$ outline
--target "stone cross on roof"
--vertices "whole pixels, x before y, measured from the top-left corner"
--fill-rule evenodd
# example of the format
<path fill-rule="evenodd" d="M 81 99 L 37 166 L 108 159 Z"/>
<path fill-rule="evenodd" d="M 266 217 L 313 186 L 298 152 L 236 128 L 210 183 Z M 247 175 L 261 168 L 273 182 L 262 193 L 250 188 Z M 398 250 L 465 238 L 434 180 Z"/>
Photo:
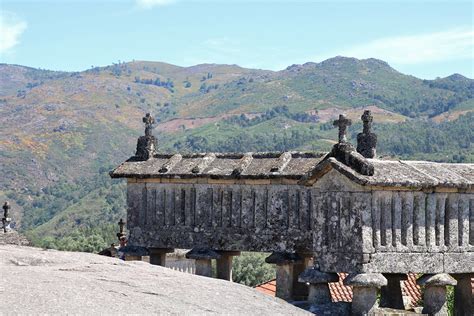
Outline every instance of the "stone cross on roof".
<path fill-rule="evenodd" d="M 338 126 L 339 130 L 339 143 L 343 143 L 347 142 L 346 132 L 348 125 L 349 127 L 352 123 L 352 122 L 349 118 L 348 120 L 344 114 L 340 114 L 339 117 L 339 119 L 334 121 L 333 124 L 334 126 Z"/>
<path fill-rule="evenodd" d="M 155 122 L 154 116 L 153 118 L 150 114 L 151 113 L 146 113 L 145 117 L 143 117 L 143 121 L 145 124 L 145 136 L 152 136 L 152 133 L 153 125 Z"/>

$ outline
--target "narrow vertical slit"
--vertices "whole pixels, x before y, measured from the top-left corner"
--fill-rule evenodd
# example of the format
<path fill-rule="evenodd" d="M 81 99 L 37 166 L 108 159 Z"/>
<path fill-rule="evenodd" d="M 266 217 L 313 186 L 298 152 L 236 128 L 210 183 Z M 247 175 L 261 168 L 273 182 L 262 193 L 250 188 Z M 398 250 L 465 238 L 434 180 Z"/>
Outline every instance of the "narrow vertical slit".
<path fill-rule="evenodd" d="M 285 192 L 286 200 L 287 209 L 286 218 L 286 229 L 289 229 L 290 227 L 290 216 L 292 212 L 292 203 L 291 193 L 289 189 L 288 188 Z M 282 204 L 282 212 L 284 208 Z"/>
<path fill-rule="evenodd" d="M 195 187 L 194 189 L 193 187 L 191 191 L 192 193 L 192 212 L 193 222 L 193 226 L 196 226 L 197 221 L 196 220 L 196 208 L 197 200 L 196 202 L 197 196 Z"/>
<path fill-rule="evenodd" d="M 167 196 L 166 191 L 167 193 L 166 189 L 163 189 L 163 226 L 165 226 L 167 225 L 166 216 L 167 200 Z"/>
<path fill-rule="evenodd" d="M 451 212 L 453 211 L 449 203 L 449 196 L 447 196 L 445 200 L 444 209 L 445 207 L 444 218 L 444 244 L 445 246 L 449 246 L 450 244 L 450 232 L 449 228 L 451 224 L 450 221 Z"/>
<path fill-rule="evenodd" d="M 187 190 L 183 189 L 181 191 L 181 214 L 184 227 L 186 224 L 186 191 Z"/>
<path fill-rule="evenodd" d="M 252 189 L 251 193 L 252 197 L 252 227 L 255 228 L 256 226 L 256 194 L 255 190 Z"/>
<path fill-rule="evenodd" d="M 142 218 L 141 222 L 145 225 L 147 225 L 147 219 L 148 203 L 147 190 L 147 186 L 145 182 L 143 189 L 142 190 L 143 212 L 142 213 L 143 220 Z"/>
<path fill-rule="evenodd" d="M 387 246 L 386 225 L 385 221 L 386 215 L 385 198 L 381 198 L 379 199 L 380 209 L 380 231 L 381 245 L 383 246 Z"/>
<path fill-rule="evenodd" d="M 307 200 L 308 206 L 307 223 L 307 229 L 310 230 L 311 230 L 312 225 L 311 224 L 312 214 L 313 210 L 312 199 L 311 190 L 307 190 L 307 196 L 308 202 Z"/>
<path fill-rule="evenodd" d="M 300 209 L 301 205 L 300 196 L 301 192 L 299 189 L 297 192 L 296 198 L 297 198 L 296 202 L 296 207 L 297 225 L 298 229 L 302 228 L 301 227 L 300 218 Z"/>
<path fill-rule="evenodd" d="M 241 228 L 242 228 L 242 212 L 243 204 L 244 194 L 242 189 L 240 189 L 240 210 L 238 227 Z"/>
<path fill-rule="evenodd" d="M 269 195 L 268 188 L 266 188 L 265 191 L 264 211 L 265 220 L 264 223 L 264 228 L 267 228 L 268 216 L 268 203 Z"/>
<path fill-rule="evenodd" d="M 232 227 L 232 223 L 233 209 L 233 190 L 229 190 L 228 193 L 229 191 L 229 223 L 228 227 Z"/>
<path fill-rule="evenodd" d="M 223 219 L 224 201 L 224 190 L 220 189 L 219 191 L 220 203 L 220 222 L 219 226 L 222 227 L 224 226 Z"/>
<path fill-rule="evenodd" d="M 212 228 L 213 224 L 215 215 L 214 202 L 214 188 L 210 188 L 210 217 L 208 223 L 209 221 L 209 226 L 211 226 Z"/>
<path fill-rule="evenodd" d="M 177 208 L 176 199 L 176 188 L 173 188 L 172 193 L 173 191 L 172 197 L 173 209 L 172 207 L 173 212 L 172 221 L 172 225 L 175 226 L 176 224 L 176 206 Z"/>

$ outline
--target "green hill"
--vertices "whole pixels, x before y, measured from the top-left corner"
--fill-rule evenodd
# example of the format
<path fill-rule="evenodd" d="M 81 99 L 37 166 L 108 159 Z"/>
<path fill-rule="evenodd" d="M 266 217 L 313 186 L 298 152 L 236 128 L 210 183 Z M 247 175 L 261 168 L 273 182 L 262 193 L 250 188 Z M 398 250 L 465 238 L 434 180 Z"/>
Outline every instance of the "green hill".
<path fill-rule="evenodd" d="M 396 157 L 466 162 L 473 161 L 473 102 L 474 80 L 456 74 L 435 80 L 423 80 L 397 72 L 386 63 L 375 59 L 358 60 L 353 58 L 335 57 L 322 62 L 291 66 L 281 71 L 248 69 L 233 65 L 206 64 L 189 67 L 181 67 L 159 62 L 137 61 L 93 68 L 80 72 L 60 72 L 36 69 L 17 65 L 0 64 L 0 164 L 2 172 L 0 179 L 0 198 L 12 200 L 18 225 L 38 243 L 61 248 L 57 238 L 85 235 L 100 236 L 102 241 L 124 212 L 123 184 L 108 179 L 107 171 L 133 154 L 137 138 L 143 131 L 141 119 L 145 112 L 153 112 L 158 122 L 154 135 L 159 137 L 160 151 L 247 151 L 303 149 L 308 150 L 328 150 L 336 138 L 331 122 L 342 111 L 357 122 L 364 108 L 369 105 L 375 116 L 375 128 L 379 136 L 379 153 Z M 352 140 L 361 127 L 358 122 L 351 127 Z M 76 242 L 79 249 L 86 242 Z"/>

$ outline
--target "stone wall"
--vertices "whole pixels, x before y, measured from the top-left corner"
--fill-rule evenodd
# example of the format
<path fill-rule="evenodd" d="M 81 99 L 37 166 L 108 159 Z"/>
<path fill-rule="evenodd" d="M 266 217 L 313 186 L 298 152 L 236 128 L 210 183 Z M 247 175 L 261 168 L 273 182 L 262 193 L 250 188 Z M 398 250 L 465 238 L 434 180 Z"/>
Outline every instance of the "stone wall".
<path fill-rule="evenodd" d="M 339 209 L 343 209 L 347 215 L 343 215 L 337 220 L 343 224 L 349 217 L 354 223 L 352 244 L 343 242 L 351 236 L 342 237 L 339 249 L 330 244 L 319 252 L 316 246 L 320 243 L 315 242 L 316 250 L 322 269 L 335 272 L 340 271 L 348 271 L 398 273 L 414 272 L 435 273 L 460 273 L 473 272 L 474 252 L 474 194 L 470 193 L 445 192 L 373 191 L 369 193 L 345 193 L 343 198 L 335 202 L 330 202 L 331 197 L 321 197 L 328 199 L 324 208 L 330 214 L 334 214 Z M 359 219 L 362 224 L 362 233 L 360 240 L 357 229 Z M 330 231 L 322 235 L 336 243 Z M 337 225 L 336 214 L 329 226 Z M 348 200 L 352 200 L 352 206 L 343 206 Z M 315 231 L 315 237 L 320 235 Z"/>
<path fill-rule="evenodd" d="M 188 184 L 128 183 L 128 226 L 130 233 L 130 242 L 136 245 L 159 248 L 183 248 L 206 247 L 218 250 L 277 251 L 295 251 L 312 252 L 311 218 L 312 208 L 312 191 L 308 188 L 282 185 L 273 186 Z"/>

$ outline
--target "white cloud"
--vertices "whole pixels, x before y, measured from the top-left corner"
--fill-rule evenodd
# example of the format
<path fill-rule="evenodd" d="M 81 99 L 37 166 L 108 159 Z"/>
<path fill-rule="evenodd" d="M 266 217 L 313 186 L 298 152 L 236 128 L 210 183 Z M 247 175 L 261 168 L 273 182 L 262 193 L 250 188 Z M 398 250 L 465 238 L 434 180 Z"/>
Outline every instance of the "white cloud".
<path fill-rule="evenodd" d="M 163 6 L 172 4 L 178 2 L 178 0 L 136 0 L 136 4 L 141 8 L 145 9 L 149 9 L 154 7 L 157 6 Z"/>
<path fill-rule="evenodd" d="M 0 53 L 4 53 L 10 50 L 15 47 L 19 43 L 19 39 L 22 34 L 27 28 L 27 23 L 19 19 L 12 13 L 3 11 L 5 12 L 0 12 Z"/>
<path fill-rule="evenodd" d="M 446 31 L 408 36 L 388 37 L 375 40 L 362 45 L 358 45 L 347 50 L 337 53 L 340 55 L 361 58 L 368 58 L 372 57 L 381 59 L 396 64 L 414 64 L 444 61 L 458 59 L 472 59 L 474 50 L 474 32 L 472 28 L 459 28 Z"/>

